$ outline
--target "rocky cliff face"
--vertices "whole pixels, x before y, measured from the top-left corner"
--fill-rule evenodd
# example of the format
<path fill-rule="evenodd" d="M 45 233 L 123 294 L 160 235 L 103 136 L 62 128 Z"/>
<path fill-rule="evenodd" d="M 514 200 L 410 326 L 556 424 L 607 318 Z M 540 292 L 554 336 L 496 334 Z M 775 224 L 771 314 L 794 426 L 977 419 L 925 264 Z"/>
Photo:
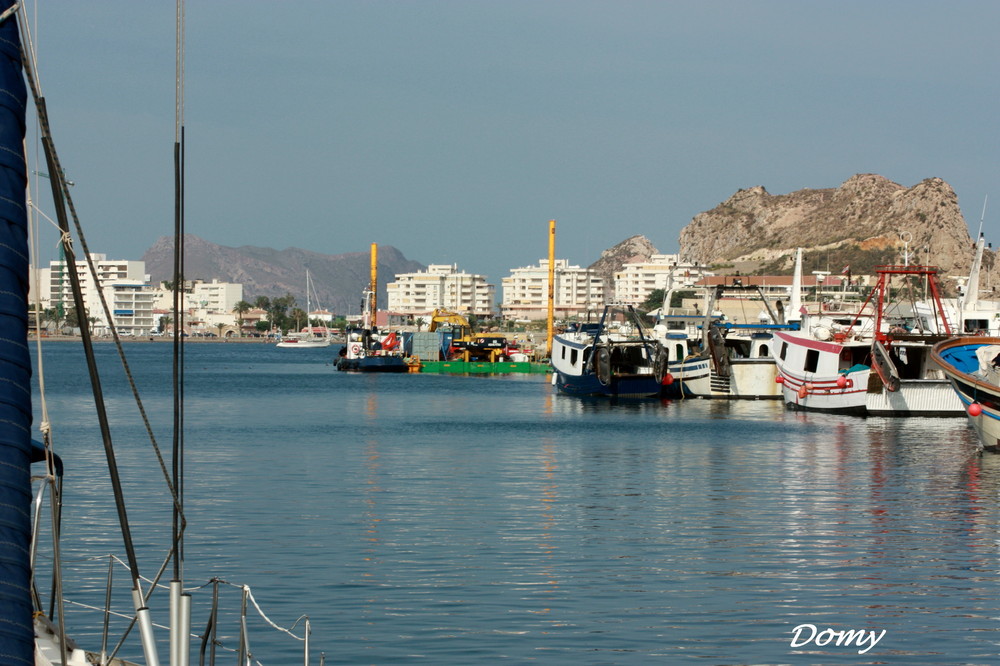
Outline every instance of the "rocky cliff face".
<path fill-rule="evenodd" d="M 597 261 L 590 265 L 589 269 L 593 270 L 603 279 L 606 298 L 610 298 L 614 293 L 614 273 L 620 270 L 625 263 L 635 263 L 647 261 L 654 254 L 658 254 L 657 250 L 645 236 L 635 235 L 602 252 L 601 256 Z"/>
<path fill-rule="evenodd" d="M 762 187 L 740 190 L 713 209 L 699 214 L 680 233 L 680 252 L 684 259 L 708 264 L 755 265 L 775 269 L 789 267 L 796 248 L 812 249 L 815 261 L 822 254 L 838 256 L 835 264 L 859 256 L 858 263 L 902 263 L 904 252 L 909 252 L 911 263 L 927 263 L 941 267 L 943 275 L 965 275 L 973 258 L 973 243 L 953 189 L 940 178 L 930 178 L 908 188 L 875 174 L 859 174 L 849 179 L 836 189 L 806 189 L 782 195 L 772 195 Z M 993 255 L 984 258 L 984 266 L 993 267 Z"/>
<path fill-rule="evenodd" d="M 309 269 L 310 277 L 319 300 L 313 307 L 321 306 L 338 314 L 359 313 L 363 290 L 370 280 L 370 254 L 366 252 L 326 255 L 297 248 L 281 250 L 248 246 L 233 248 L 214 244 L 189 234 L 185 239 L 185 278 L 190 279 L 204 279 L 243 283 L 244 299 L 252 302 L 258 296 L 276 297 L 291 294 L 302 308 L 306 305 L 305 282 L 305 268 Z M 385 283 L 394 279 L 395 274 L 425 270 L 427 266 L 407 259 L 393 246 L 380 246 L 378 250 L 379 302 L 383 308 L 386 302 Z M 144 254 L 143 259 L 154 283 L 173 279 L 173 238 L 163 236 Z"/>

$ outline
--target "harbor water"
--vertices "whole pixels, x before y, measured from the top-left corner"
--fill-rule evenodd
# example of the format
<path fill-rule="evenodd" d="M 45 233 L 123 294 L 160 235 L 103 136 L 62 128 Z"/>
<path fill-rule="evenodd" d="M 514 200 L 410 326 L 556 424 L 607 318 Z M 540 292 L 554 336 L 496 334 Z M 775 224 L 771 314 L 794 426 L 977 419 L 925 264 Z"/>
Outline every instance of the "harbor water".
<path fill-rule="evenodd" d="M 590 401 L 558 395 L 544 376 L 363 375 L 335 370 L 336 348 L 292 351 L 261 344 L 205 343 L 186 346 L 184 585 L 195 589 L 215 577 L 249 588 L 271 622 L 302 636 L 301 614 L 309 616 L 311 663 L 337 664 L 743 664 L 984 664 L 1000 662 L 1000 456 L 979 453 L 965 419 L 868 419 L 786 411 L 778 401 Z M 46 407 L 66 470 L 63 539 L 67 598 L 103 608 L 109 552 L 123 557 L 101 441 L 78 342 L 45 342 Z M 111 344 L 101 343 L 97 350 L 132 532 L 144 577 L 155 577 L 170 541 L 170 503 L 161 472 Z M 127 343 L 130 366 L 164 456 L 169 456 L 172 396 L 170 344 Z M 302 663 L 302 643 L 251 613 L 249 643 L 254 659 L 266 664 Z M 99 649 L 102 615 L 72 604 L 66 610 L 70 633 L 87 648 Z M 208 586 L 194 591 L 193 634 L 205 631 Z M 217 633 L 228 649 L 238 645 L 238 622 L 226 615 Z M 154 622 L 167 623 L 166 594 L 152 600 Z M 239 588 L 223 589 L 239 608 Z M 131 644 L 123 656 L 141 656 Z"/>

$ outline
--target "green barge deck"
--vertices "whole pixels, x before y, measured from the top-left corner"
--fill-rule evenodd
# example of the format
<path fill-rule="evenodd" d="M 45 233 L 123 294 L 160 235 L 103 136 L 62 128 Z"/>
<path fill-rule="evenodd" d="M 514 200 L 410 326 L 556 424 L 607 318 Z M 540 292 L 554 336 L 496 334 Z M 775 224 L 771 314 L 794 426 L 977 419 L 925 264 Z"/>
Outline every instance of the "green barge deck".
<path fill-rule="evenodd" d="M 459 360 L 455 361 L 420 361 L 420 373 L 452 374 L 543 374 L 551 372 L 551 367 L 549 363 L 533 362 L 499 362 L 473 361 L 467 362 Z"/>

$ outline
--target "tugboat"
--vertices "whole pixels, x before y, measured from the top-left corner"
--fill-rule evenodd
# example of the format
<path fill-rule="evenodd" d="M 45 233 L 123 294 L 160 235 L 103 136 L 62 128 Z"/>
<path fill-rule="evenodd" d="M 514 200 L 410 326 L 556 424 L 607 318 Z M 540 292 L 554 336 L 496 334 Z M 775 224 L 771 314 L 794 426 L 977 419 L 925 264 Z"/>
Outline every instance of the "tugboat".
<path fill-rule="evenodd" d="M 369 285 L 364 291 L 363 323 L 361 328 L 351 328 L 347 330 L 345 344 L 340 351 L 336 366 L 338 370 L 368 372 L 388 372 L 405 373 L 410 371 L 400 337 L 394 331 L 382 336 L 375 325 L 377 308 L 377 244 L 371 243 L 371 277 Z"/>

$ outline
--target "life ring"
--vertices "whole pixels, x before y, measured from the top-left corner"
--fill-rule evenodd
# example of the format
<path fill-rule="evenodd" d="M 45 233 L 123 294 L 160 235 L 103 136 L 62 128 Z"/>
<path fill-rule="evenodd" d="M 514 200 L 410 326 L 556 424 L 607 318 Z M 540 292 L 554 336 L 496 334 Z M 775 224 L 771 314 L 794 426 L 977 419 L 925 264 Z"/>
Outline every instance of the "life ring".
<path fill-rule="evenodd" d="M 352 354 L 355 355 L 359 355 L 361 350 L 361 346 L 357 343 L 353 343 L 350 348 Z"/>

